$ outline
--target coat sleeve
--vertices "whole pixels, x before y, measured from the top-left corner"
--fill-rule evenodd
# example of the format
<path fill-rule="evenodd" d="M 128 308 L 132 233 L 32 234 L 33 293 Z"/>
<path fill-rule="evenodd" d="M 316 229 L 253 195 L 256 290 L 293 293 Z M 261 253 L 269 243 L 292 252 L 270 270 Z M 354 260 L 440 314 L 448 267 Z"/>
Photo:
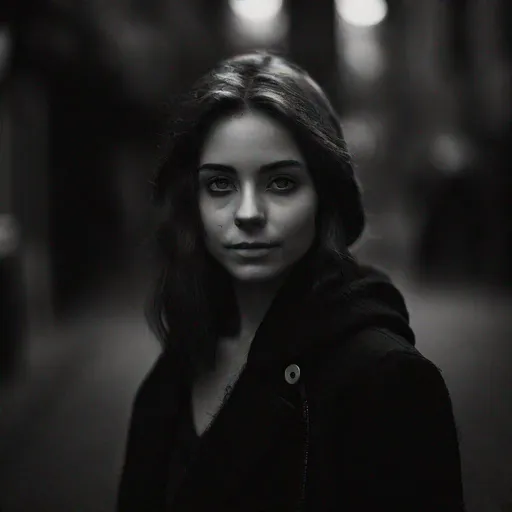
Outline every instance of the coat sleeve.
<path fill-rule="evenodd" d="M 384 357 L 375 370 L 358 388 L 354 404 L 350 430 L 344 448 L 349 454 L 350 467 L 346 468 L 355 510 L 399 510 L 421 512 L 465 512 L 458 437 L 450 396 L 444 380 L 438 368 L 431 362 L 422 356 L 394 350 Z"/>

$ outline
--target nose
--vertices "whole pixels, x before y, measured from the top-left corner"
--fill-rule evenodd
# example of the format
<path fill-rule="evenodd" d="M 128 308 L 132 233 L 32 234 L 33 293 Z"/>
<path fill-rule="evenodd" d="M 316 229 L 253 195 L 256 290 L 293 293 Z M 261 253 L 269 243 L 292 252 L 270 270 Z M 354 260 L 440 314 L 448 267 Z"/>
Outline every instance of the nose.
<path fill-rule="evenodd" d="M 251 190 L 246 190 L 243 194 L 239 205 L 235 213 L 235 217 L 234 222 L 237 227 L 249 229 L 263 226 L 266 220 L 266 215 L 255 194 Z"/>

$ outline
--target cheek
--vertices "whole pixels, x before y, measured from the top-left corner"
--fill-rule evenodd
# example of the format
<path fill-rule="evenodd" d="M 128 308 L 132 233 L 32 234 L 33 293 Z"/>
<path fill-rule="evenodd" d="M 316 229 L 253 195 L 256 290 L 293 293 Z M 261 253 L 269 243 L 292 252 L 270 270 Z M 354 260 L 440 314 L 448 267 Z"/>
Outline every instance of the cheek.
<path fill-rule="evenodd" d="M 303 201 L 298 201 L 293 207 L 284 209 L 276 214 L 276 220 L 278 220 L 278 224 L 284 236 L 311 237 L 311 232 L 315 230 L 316 208 L 316 201 L 311 198 Z"/>
<path fill-rule="evenodd" d="M 212 205 L 210 201 L 200 201 L 199 205 L 201 218 L 205 234 L 208 238 L 214 239 L 220 237 L 224 230 L 227 224 L 227 220 L 221 209 Z"/>

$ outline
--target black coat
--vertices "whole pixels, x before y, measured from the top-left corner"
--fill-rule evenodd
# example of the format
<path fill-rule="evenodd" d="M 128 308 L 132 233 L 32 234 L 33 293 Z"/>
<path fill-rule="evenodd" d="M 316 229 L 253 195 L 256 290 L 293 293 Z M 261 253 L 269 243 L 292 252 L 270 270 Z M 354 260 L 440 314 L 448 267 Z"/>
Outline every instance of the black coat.
<path fill-rule="evenodd" d="M 312 511 L 335 510 L 351 512 L 371 510 L 464 512 L 459 449 L 450 396 L 438 368 L 417 351 L 402 296 L 381 274 L 361 269 L 361 275 L 348 284 L 332 275 L 314 299 L 303 288 L 304 279 L 291 279 L 275 300 L 253 340 L 247 363 L 230 397 L 214 421 L 193 464 L 179 482 L 172 482 L 176 492 L 166 493 L 170 452 L 177 422 L 177 413 L 190 387 L 177 354 L 164 352 L 138 391 L 134 405 L 118 499 L 118 512 L 197 511 Z M 297 383 L 289 380 L 292 363 L 301 368 Z"/>

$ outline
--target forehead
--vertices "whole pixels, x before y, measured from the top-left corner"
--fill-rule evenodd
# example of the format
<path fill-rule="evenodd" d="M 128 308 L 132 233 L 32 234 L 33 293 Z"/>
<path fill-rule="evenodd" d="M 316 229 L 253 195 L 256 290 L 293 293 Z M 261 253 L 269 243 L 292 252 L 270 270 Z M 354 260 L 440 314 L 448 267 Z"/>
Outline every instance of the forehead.
<path fill-rule="evenodd" d="M 255 111 L 249 111 L 219 119 L 211 127 L 205 139 L 200 156 L 200 164 L 209 163 L 220 163 L 233 166 L 238 169 L 254 169 L 266 163 L 279 160 L 292 159 L 305 163 L 303 156 L 292 135 L 283 125 L 271 117 L 263 113 Z"/>

